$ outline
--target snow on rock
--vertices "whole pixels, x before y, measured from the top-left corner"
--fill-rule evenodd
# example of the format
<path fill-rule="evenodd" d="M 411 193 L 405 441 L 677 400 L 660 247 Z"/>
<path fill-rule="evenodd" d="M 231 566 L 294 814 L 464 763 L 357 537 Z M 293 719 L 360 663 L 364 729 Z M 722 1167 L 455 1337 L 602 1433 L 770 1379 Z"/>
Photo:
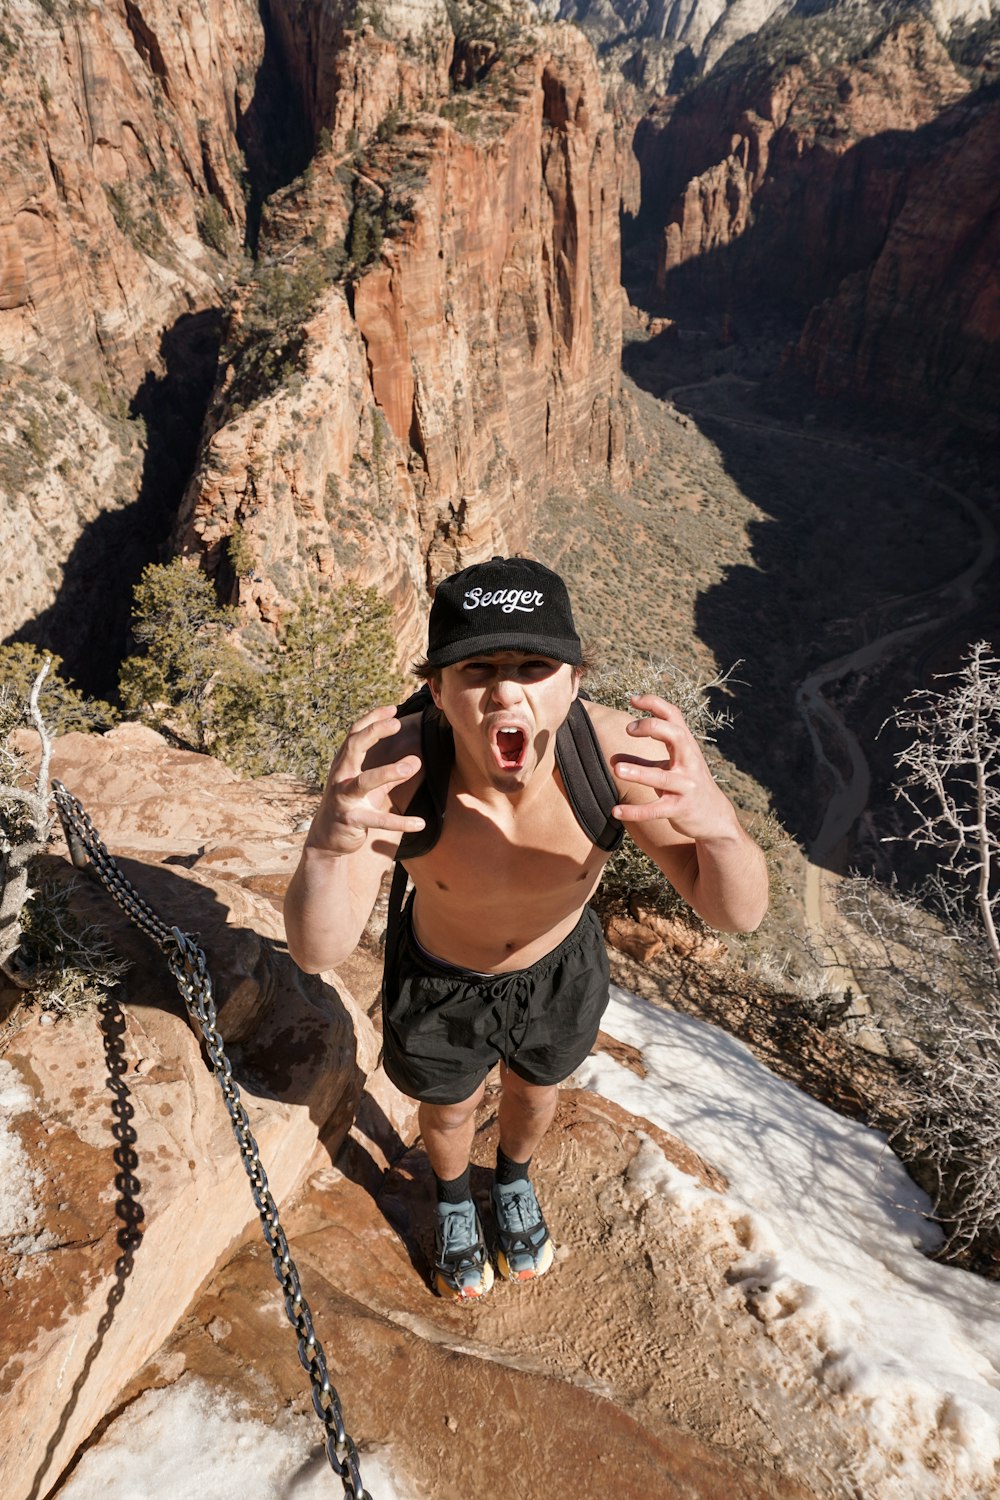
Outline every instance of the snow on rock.
<path fill-rule="evenodd" d="M 242 1415 L 238 1405 L 195 1377 L 185 1377 L 169 1387 L 146 1392 L 112 1423 L 97 1446 L 87 1452 L 60 1493 L 60 1500 L 148 1500 L 157 1495 L 176 1500 L 205 1500 L 208 1496 L 239 1495 L 241 1500 L 326 1500 L 340 1492 L 340 1483 L 329 1467 L 316 1418 L 311 1416 L 287 1417 L 281 1425 L 270 1426 Z M 363 1485 L 379 1500 L 424 1500 L 395 1477 L 391 1453 L 369 1451 L 360 1456 Z"/>
<path fill-rule="evenodd" d="M 33 1190 L 38 1184 L 40 1174 L 32 1170 L 19 1136 L 12 1126 L 17 1116 L 26 1112 L 32 1107 L 32 1096 L 13 1067 L 5 1061 L 0 1061 L 0 1177 L 5 1185 L 0 1200 L 0 1241 L 25 1243 L 34 1230 L 38 1214 Z"/>
<path fill-rule="evenodd" d="M 723 1212 L 732 1223 L 734 1254 L 726 1278 L 775 1345 L 777 1378 L 801 1378 L 803 1364 L 846 1420 L 863 1425 L 871 1440 L 859 1479 L 870 1500 L 946 1500 L 996 1494 L 1000 1460 L 1000 1300 L 992 1283 L 926 1258 L 941 1236 L 929 1219 L 930 1205 L 877 1132 L 842 1118 L 767 1071 L 740 1042 L 693 1018 L 669 1014 L 615 988 L 603 1029 L 640 1049 L 647 1074 L 641 1078 L 603 1054 L 589 1058 L 574 1079 L 678 1136 L 719 1166 L 731 1182 L 727 1195 L 714 1194 L 688 1179 L 649 1141 L 632 1164 L 629 1183 L 639 1198 L 663 1197 L 695 1216 Z"/>

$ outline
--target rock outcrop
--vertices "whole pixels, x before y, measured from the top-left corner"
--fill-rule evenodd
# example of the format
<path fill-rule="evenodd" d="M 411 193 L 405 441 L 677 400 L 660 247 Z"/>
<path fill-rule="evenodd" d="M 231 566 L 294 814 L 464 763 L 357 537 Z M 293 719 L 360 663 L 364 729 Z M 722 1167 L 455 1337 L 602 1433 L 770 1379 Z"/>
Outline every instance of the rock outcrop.
<path fill-rule="evenodd" d="M 660 105 L 648 116 L 636 141 L 643 167 L 644 214 L 663 216 L 655 290 L 673 306 L 678 298 L 693 298 L 724 313 L 770 306 L 800 320 L 829 298 L 830 305 L 810 315 L 797 355 L 823 392 L 858 395 L 922 415 L 944 407 L 949 423 L 995 432 L 1000 375 L 996 217 L 996 103 L 953 64 L 929 21 L 911 17 L 884 27 L 864 50 L 851 31 L 790 21 L 763 33 L 741 61 L 729 62 L 674 106 Z"/>
<path fill-rule="evenodd" d="M 181 7 L 166 0 L 104 0 L 85 9 L 29 3 L 7 10 L 3 24 L 4 84 L 0 203 L 0 352 L 5 360 L 57 373 L 90 395 L 129 396 L 155 361 L 160 335 L 184 311 L 218 298 L 220 261 L 207 244 L 206 213 L 212 217 L 218 237 L 231 230 L 241 239 L 245 212 L 236 139 L 263 55 L 264 41 L 257 7 L 240 0 L 211 0 L 205 7 Z"/>
<path fill-rule="evenodd" d="M 161 1345 L 218 1264 L 229 1256 L 257 1215 L 223 1100 L 188 1024 L 163 955 L 122 916 L 95 881 L 80 879 L 72 897 L 75 916 L 100 924 L 132 965 L 121 990 L 99 1010 L 51 1025 L 51 1015 L 37 1014 L 10 1039 L 2 1062 L 6 1151 L 14 1153 L 11 1190 L 17 1221 L 5 1226 L 0 1265 L 0 1391 L 0 1489 L 11 1500 L 47 1493 L 71 1456 L 115 1402 L 136 1367 Z M 83 802 L 127 877 L 167 923 L 195 934 L 207 954 L 223 1033 L 274 1197 L 285 1201 L 313 1162 L 331 1161 L 351 1126 L 364 1078 L 375 1066 L 379 1044 L 370 1023 L 343 986 L 300 974 L 285 952 L 280 917 L 273 903 L 297 857 L 303 801 L 294 784 L 275 779 L 248 785 L 209 758 L 172 750 L 152 731 L 126 725 L 103 738 L 71 735 L 56 743 L 54 771 Z M 70 875 L 65 859 L 52 857 L 48 874 L 61 881 Z"/>
<path fill-rule="evenodd" d="M 464 563 L 526 546 L 536 497 L 554 483 L 575 485 L 586 474 L 624 475 L 620 386 L 621 296 L 618 284 L 620 153 L 591 50 L 579 33 L 517 22 L 500 34 L 452 36 L 432 13 L 421 43 L 347 31 L 324 52 L 312 33 L 323 17 L 308 7 L 285 17 L 298 55 L 316 60 L 300 83 L 328 144 L 305 179 L 269 212 L 262 240 L 271 263 L 311 287 L 309 313 L 284 348 L 284 374 L 253 383 L 253 346 L 233 356 L 218 394 L 201 460 L 182 509 L 176 544 L 214 570 L 225 565 L 227 539 L 238 529 L 253 558 L 233 592 L 252 617 L 275 620 L 300 590 L 355 578 L 395 597 L 402 657 L 419 645 L 427 584 Z M 261 284 L 250 290 L 243 313 L 258 316 Z M 231 343 L 240 349 L 239 314 Z"/>
<path fill-rule="evenodd" d="M 163 513 L 178 462 L 190 467 L 195 447 L 180 421 L 199 423 L 208 391 L 197 392 L 207 364 L 210 391 L 219 333 L 204 339 L 203 317 L 222 302 L 228 254 L 244 241 L 243 143 L 251 142 L 265 43 L 258 7 L 241 0 L 216 0 L 192 9 L 161 0 L 100 0 L 84 8 L 27 1 L 4 9 L 0 32 L 3 79 L 0 119 L 0 519 L 5 564 L 0 619 L 0 637 L 37 622 L 36 638 L 59 649 L 71 671 L 87 674 L 94 660 L 123 649 L 131 584 L 170 530 Z M 102 610 L 92 609 L 96 591 L 105 593 Z"/>
<path fill-rule="evenodd" d="M 709 73 L 742 39 L 754 36 L 773 19 L 783 17 L 795 8 L 786 0 L 673 0 L 669 4 L 664 0 L 550 0 L 541 7 L 579 25 L 609 62 L 650 95 L 677 92 L 692 76 Z M 996 0 L 919 0 L 912 10 L 929 18 L 940 36 L 945 39 L 954 29 L 988 21 L 997 13 Z M 855 20 L 876 22 L 888 12 L 872 5 L 858 10 Z M 809 6 L 809 21 L 838 9 L 837 0 L 827 0 L 827 4 Z"/>
<path fill-rule="evenodd" d="M 726 68 L 681 100 L 659 128 L 654 114 L 640 136 L 644 203 L 667 209 L 655 284 L 662 293 L 685 267 L 691 281 L 736 300 L 741 283 L 757 298 L 771 294 L 803 309 L 836 287 L 844 273 L 868 262 L 880 247 L 904 189 L 911 149 L 940 113 L 968 93 L 968 86 L 927 23 L 909 20 L 886 29 L 867 59 L 830 66 L 818 35 L 801 26 L 792 47 L 779 48 L 762 38 L 743 66 Z"/>
<path fill-rule="evenodd" d="M 728 1283 L 705 1269 L 743 1252 L 721 1214 L 709 1214 L 709 1233 L 649 1200 L 648 1164 L 670 1162 L 693 1190 L 725 1191 L 722 1174 L 660 1128 L 595 1095 L 567 1088 L 536 1168 L 558 1239 L 559 1272 L 533 1290 L 498 1287 L 484 1308 L 459 1308 L 428 1293 L 430 1173 L 412 1110 L 378 1070 L 378 1036 L 366 1013 L 376 966 L 358 954 L 361 1007 L 335 976 L 302 976 L 285 955 L 276 907 L 297 856 L 310 799 L 282 777 L 246 783 L 209 758 L 170 748 L 155 732 L 128 724 L 100 737 L 69 735 L 56 742 L 53 771 L 80 798 L 124 874 L 166 922 L 195 933 L 209 959 L 222 1033 L 350 1430 L 366 1449 L 387 1445 L 416 1484 L 447 1500 L 487 1477 L 495 1488 L 509 1468 L 509 1445 L 532 1457 L 558 1489 L 580 1494 L 610 1464 L 622 1495 L 737 1493 L 759 1500 L 809 1500 L 792 1467 L 774 1469 L 771 1425 L 746 1400 L 747 1370 L 763 1367 L 753 1319 L 731 1328 Z M 36 1012 L 6 1042 L 0 1065 L 0 1146 L 11 1178 L 0 1215 L 0 1482 L 8 1500 L 60 1493 L 67 1464 L 140 1395 L 196 1377 L 268 1422 L 305 1424 L 309 1393 L 220 1092 L 205 1065 L 160 952 L 120 915 L 96 879 L 75 877 L 73 913 L 101 924 L 132 965 L 118 994 L 71 1021 Z M 496 1091 L 488 1095 L 475 1145 L 475 1189 L 497 1150 Z M 597 1046 L 641 1072 L 639 1052 L 602 1035 Z M 470 1389 L 487 1391 L 492 1422 L 468 1419 Z M 47 876 L 73 880 L 66 858 L 52 853 Z M 603 1315 L 594 1318 L 593 1287 L 602 1286 Z M 565 1420 L 551 1424 L 553 1399 Z"/>
<path fill-rule="evenodd" d="M 879 403 L 905 421 L 930 422 L 942 436 L 958 428 L 992 441 L 1000 431 L 1000 105 L 996 102 L 961 105 L 939 122 L 940 144 L 920 171 L 914 171 L 883 243 L 870 265 L 845 278 L 832 298 L 810 313 L 796 349 L 796 363 L 810 375 L 820 393 Z"/>
<path fill-rule="evenodd" d="M 226 539 L 241 532 L 240 577 L 219 580 L 253 620 L 272 623 L 299 592 L 353 579 L 394 598 L 401 660 L 417 641 L 428 582 L 466 560 L 525 545 L 535 498 L 545 486 L 624 469 L 619 364 L 621 333 L 618 220 L 624 152 L 588 42 L 571 28 L 542 27 L 532 6 L 383 5 L 363 22 L 356 6 L 278 0 L 267 9 L 219 0 L 193 13 L 170 0 L 106 0 L 83 15 L 28 0 L 2 24 L 5 76 L 0 214 L 0 473 L 17 560 L 0 612 L 0 634 L 24 630 L 60 651 L 71 674 L 92 656 L 112 658 L 124 648 L 131 583 L 166 540 L 194 462 L 228 304 L 234 304 L 217 399 L 174 541 L 213 570 L 229 567 Z M 78 592 L 106 575 L 123 597 L 81 633 Z M 259 251 L 256 279 L 233 288 L 243 242 Z"/>

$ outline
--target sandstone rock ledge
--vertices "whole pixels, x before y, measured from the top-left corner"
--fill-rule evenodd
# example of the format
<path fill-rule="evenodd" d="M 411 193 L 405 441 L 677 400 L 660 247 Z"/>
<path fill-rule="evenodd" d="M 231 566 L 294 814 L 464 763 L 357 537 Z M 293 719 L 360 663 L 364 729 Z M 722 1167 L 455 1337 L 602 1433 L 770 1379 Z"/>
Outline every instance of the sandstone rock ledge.
<path fill-rule="evenodd" d="M 92 875 L 74 877 L 66 858 L 52 855 L 49 873 L 75 882 L 74 911 L 106 928 L 115 947 L 133 962 L 120 994 L 96 1013 L 57 1023 L 38 1013 L 15 1034 L 4 1056 L 4 1074 L 13 1106 L 6 1111 L 20 1212 L 12 1234 L 0 1242 L 0 1492 L 9 1500 L 47 1495 L 80 1445 L 116 1404 L 125 1383 L 173 1330 L 206 1281 L 257 1225 L 257 1215 L 220 1091 L 201 1054 L 162 954 L 124 918 Z M 57 742 L 53 771 L 81 800 L 125 873 L 165 920 L 196 936 L 208 955 L 224 1036 L 274 1198 L 284 1204 L 316 1161 L 330 1163 L 351 1124 L 364 1078 L 375 1065 L 379 1043 L 369 1020 L 335 978 L 303 976 L 284 951 L 281 922 L 272 900 L 296 861 L 303 804 L 301 789 L 276 777 L 249 785 L 209 758 L 172 749 L 152 731 L 126 725 L 104 737 L 70 735 Z"/>
<path fill-rule="evenodd" d="M 335 976 L 302 976 L 285 953 L 276 903 L 295 861 L 311 799 L 280 777 L 246 783 L 210 759 L 171 748 L 160 736 L 131 724 L 102 737 L 68 736 L 57 742 L 53 771 L 82 801 L 123 870 L 165 919 L 199 938 L 216 982 L 221 1027 L 350 1431 L 364 1451 L 391 1449 L 412 1494 L 440 1500 L 505 1491 L 512 1473 L 537 1475 L 541 1492 L 556 1495 L 618 1494 L 624 1500 L 805 1500 L 822 1493 L 800 1455 L 774 1438 L 795 1416 L 772 1374 L 760 1326 L 736 1307 L 724 1273 L 732 1258 L 732 1228 L 723 1212 L 699 1221 L 643 1195 L 642 1160 L 660 1152 L 712 1195 L 726 1186 L 717 1172 L 653 1125 L 592 1094 L 564 1087 L 555 1126 L 537 1154 L 535 1173 L 558 1250 L 552 1273 L 532 1287 L 498 1286 L 481 1307 L 461 1308 L 430 1295 L 431 1180 L 409 1102 L 394 1092 L 377 1066 L 378 1036 L 364 1009 L 377 989 L 377 962 L 361 948 L 349 968 L 361 1006 Z M 73 1459 L 143 1394 L 195 1377 L 248 1415 L 278 1427 L 311 1414 L 309 1392 L 223 1104 L 159 952 L 121 917 L 100 885 L 54 853 L 49 867 L 58 879 L 75 879 L 74 909 L 105 926 L 132 966 L 121 990 L 96 1014 L 54 1024 L 37 1015 L 15 1034 L 0 1064 L 0 1156 L 17 1169 L 18 1223 L 0 1217 L 0 1492 L 6 1500 L 43 1500 L 59 1494 Z M 484 1100 L 474 1150 L 473 1190 L 485 1198 L 497 1141 L 495 1086 Z M 643 1060 L 629 1045 L 602 1037 L 599 1045 L 639 1072 Z"/>

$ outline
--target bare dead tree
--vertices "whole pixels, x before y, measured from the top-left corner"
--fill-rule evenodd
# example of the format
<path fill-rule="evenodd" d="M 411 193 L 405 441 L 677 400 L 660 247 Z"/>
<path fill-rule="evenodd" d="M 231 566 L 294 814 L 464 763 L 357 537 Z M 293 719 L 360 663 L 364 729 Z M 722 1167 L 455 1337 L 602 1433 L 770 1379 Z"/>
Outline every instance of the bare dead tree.
<path fill-rule="evenodd" d="M 884 1120 L 897 1151 L 913 1168 L 931 1194 L 935 1213 L 947 1235 L 942 1255 L 1000 1275 L 1000 1007 L 1000 983 L 978 920 L 943 899 L 936 880 L 916 894 L 907 894 L 860 876 L 841 885 L 837 905 L 844 920 L 836 941 L 877 1013 L 877 1023 L 895 1057 L 903 1064 L 902 1095 L 893 1093 Z"/>
<path fill-rule="evenodd" d="M 29 982 L 16 963 L 22 938 L 22 914 L 30 896 L 30 862 L 45 849 L 53 825 L 54 815 L 48 783 L 52 749 L 51 739 L 39 708 L 39 695 L 50 665 L 47 660 L 35 677 L 28 699 L 27 718 L 40 739 L 41 755 L 37 773 L 32 780 L 26 762 L 11 742 L 12 731 L 25 717 L 24 706 L 7 687 L 0 688 L 0 726 L 4 730 L 0 750 L 0 969 L 14 983 L 24 989 Z"/>
<path fill-rule="evenodd" d="M 837 897 L 842 923 L 836 938 L 896 1059 L 903 1064 L 903 1095 L 886 1121 L 897 1149 L 932 1191 L 935 1212 L 948 1236 L 942 1254 L 1000 1275 L 1000 947 L 997 930 L 1000 905 L 1000 665 L 986 642 L 974 643 L 959 669 L 909 697 L 892 721 L 910 737 L 896 758 L 901 777 L 896 794 L 909 807 L 914 823 L 905 840 L 932 850 L 937 869 L 919 890 L 909 893 L 860 876 L 843 883 Z"/>
<path fill-rule="evenodd" d="M 933 848 L 942 868 L 972 893 L 994 967 L 1000 974 L 1000 937 L 997 930 L 1000 913 L 1000 664 L 986 641 L 975 642 L 959 671 L 936 679 L 951 686 L 917 691 L 893 718 L 899 727 L 915 736 L 896 759 L 903 776 L 896 793 L 908 804 L 918 821 L 908 836 L 913 843 Z"/>

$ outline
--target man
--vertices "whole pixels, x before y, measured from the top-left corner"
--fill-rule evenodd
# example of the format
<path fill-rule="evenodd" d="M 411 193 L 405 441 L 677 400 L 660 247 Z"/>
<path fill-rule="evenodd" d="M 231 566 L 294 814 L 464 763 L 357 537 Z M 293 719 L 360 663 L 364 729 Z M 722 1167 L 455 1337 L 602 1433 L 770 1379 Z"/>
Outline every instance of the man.
<path fill-rule="evenodd" d="M 558 1086 L 591 1052 L 608 998 L 608 963 L 600 928 L 588 904 L 607 858 L 575 809 L 578 798 L 556 763 L 556 739 L 563 724 L 586 713 L 605 759 L 613 815 L 701 917 L 724 931 L 750 931 L 758 925 L 768 905 L 764 857 L 743 829 L 677 709 L 656 695 L 632 699 L 640 718 L 578 699 L 583 657 L 565 585 L 557 575 L 531 559 L 497 559 L 467 568 L 440 583 L 430 612 L 428 656 L 417 672 L 425 677 L 454 755 L 440 817 L 427 849 L 427 817 L 416 815 L 415 793 L 426 791 L 421 714 L 398 717 L 394 707 L 377 707 L 355 723 L 337 754 L 284 906 L 292 957 L 309 973 L 334 967 L 355 948 L 398 850 L 415 889 L 399 924 L 391 922 L 383 983 L 384 1065 L 390 1080 L 420 1103 L 419 1127 L 437 1183 L 435 1283 L 442 1295 L 472 1299 L 488 1292 L 494 1276 L 470 1188 L 470 1153 L 487 1074 L 500 1062 L 499 1151 L 491 1195 L 500 1270 L 509 1280 L 532 1280 L 550 1267 L 554 1250 L 528 1174 L 531 1157 L 555 1114 Z"/>

